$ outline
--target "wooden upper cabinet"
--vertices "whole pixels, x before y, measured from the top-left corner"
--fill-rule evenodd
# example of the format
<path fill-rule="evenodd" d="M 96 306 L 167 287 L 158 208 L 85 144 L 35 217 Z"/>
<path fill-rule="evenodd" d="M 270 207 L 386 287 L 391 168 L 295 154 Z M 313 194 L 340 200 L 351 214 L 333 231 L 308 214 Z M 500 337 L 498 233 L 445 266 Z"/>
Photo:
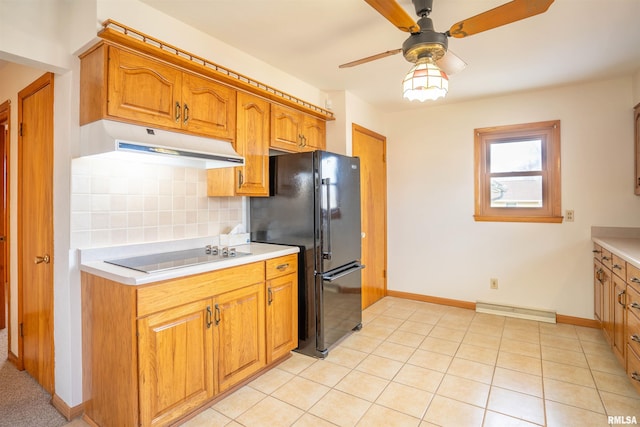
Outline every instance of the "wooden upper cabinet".
<path fill-rule="evenodd" d="M 237 92 L 237 126 L 234 147 L 237 152 L 245 158 L 245 165 L 232 168 L 208 169 L 208 196 L 269 196 L 269 190 L 269 146 L 270 106 L 269 102 L 259 97 L 243 92 Z"/>
<path fill-rule="evenodd" d="M 326 122 L 318 118 L 306 115 L 304 115 L 303 126 L 303 139 L 306 144 L 304 148 L 305 151 L 323 150 L 326 148 Z"/>
<path fill-rule="evenodd" d="M 181 102 L 182 72 L 175 68 L 150 59 L 113 48 L 109 48 L 107 90 L 107 115 L 165 127 L 180 127 L 179 118 L 181 112 Z"/>
<path fill-rule="evenodd" d="M 292 152 L 311 151 L 319 149 L 324 149 L 326 145 L 326 123 L 322 120 L 305 114 L 297 110 L 277 104 L 272 104 L 271 109 L 271 148 Z"/>
<path fill-rule="evenodd" d="M 183 129 L 228 140 L 234 140 L 236 125 L 236 91 L 230 87 L 216 83 L 209 79 L 185 72 L 183 76 L 182 97 L 182 108 L 183 112 L 182 123 Z"/>
<path fill-rule="evenodd" d="M 128 121 L 174 130 L 187 131 L 191 133 L 232 141 L 235 136 L 236 91 L 232 88 L 149 57 L 115 47 L 103 44 L 81 56 L 81 94 L 80 125 L 104 118 Z"/>

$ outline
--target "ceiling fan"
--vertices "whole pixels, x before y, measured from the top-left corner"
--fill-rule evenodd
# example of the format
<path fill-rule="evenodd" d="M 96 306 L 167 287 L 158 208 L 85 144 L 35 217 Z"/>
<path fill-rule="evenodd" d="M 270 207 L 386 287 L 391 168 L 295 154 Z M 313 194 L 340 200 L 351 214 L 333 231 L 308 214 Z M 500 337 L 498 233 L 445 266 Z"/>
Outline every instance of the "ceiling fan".
<path fill-rule="evenodd" d="M 466 63 L 448 50 L 448 37 L 463 38 L 545 12 L 555 0 L 514 0 L 497 7 L 456 23 L 445 32 L 436 32 L 429 16 L 432 10 L 433 0 L 412 0 L 416 13 L 419 18 L 416 23 L 409 15 L 395 0 L 364 0 L 371 6 L 400 30 L 411 33 L 409 37 L 403 44 L 402 48 L 388 51 L 343 64 L 338 68 L 348 68 L 376 60 L 402 52 L 406 60 L 417 65 L 423 64 L 421 76 L 433 75 L 434 79 L 440 79 L 440 84 L 447 85 L 447 74 L 453 74 L 464 69 Z M 447 87 L 443 87 L 446 95 Z M 410 72 L 414 72 L 415 66 Z M 405 79 L 406 84 L 409 75 Z"/>

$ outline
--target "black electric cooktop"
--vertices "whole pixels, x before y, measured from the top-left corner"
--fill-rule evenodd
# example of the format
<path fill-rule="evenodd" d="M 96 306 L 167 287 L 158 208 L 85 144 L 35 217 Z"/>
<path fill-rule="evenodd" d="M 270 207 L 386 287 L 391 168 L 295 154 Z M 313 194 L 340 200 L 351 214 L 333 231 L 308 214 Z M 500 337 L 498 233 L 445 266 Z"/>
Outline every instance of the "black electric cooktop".
<path fill-rule="evenodd" d="M 178 268 L 207 263 L 226 260 L 251 255 L 250 253 L 236 251 L 235 248 L 210 248 L 208 247 L 169 252 L 117 259 L 109 260 L 104 260 L 107 263 L 147 273 L 153 273 Z"/>

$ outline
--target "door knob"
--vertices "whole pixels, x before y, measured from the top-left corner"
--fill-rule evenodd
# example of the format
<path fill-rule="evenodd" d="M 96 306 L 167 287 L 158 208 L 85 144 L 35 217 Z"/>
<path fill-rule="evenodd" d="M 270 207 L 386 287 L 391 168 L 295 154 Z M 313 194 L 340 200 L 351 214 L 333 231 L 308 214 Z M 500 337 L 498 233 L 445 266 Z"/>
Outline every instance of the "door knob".
<path fill-rule="evenodd" d="M 36 263 L 34 264 L 39 264 L 44 263 L 49 264 L 50 262 L 50 256 L 47 254 L 43 255 L 45 256 L 36 256 L 34 262 Z"/>

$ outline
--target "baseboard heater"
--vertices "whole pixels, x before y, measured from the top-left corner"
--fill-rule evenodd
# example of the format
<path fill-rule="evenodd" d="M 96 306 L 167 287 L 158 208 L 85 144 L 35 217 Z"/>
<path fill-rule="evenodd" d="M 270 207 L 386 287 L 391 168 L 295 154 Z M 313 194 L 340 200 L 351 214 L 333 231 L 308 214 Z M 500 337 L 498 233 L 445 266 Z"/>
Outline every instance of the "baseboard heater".
<path fill-rule="evenodd" d="M 525 319 L 551 323 L 556 323 L 556 312 L 554 311 L 528 308 L 490 303 L 482 302 L 476 302 L 476 312 L 492 314 Z"/>

